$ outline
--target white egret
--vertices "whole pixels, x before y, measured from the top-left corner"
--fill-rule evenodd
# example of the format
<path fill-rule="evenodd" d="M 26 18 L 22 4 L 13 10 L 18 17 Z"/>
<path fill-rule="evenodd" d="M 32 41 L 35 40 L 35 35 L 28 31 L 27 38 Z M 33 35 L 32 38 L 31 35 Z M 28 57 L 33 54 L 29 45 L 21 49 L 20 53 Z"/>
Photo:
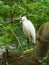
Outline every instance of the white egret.
<path fill-rule="evenodd" d="M 21 21 L 20 21 L 22 24 L 22 29 L 24 33 L 27 37 L 28 39 L 28 44 L 30 40 L 31 41 L 33 41 L 31 42 L 36 43 L 36 35 L 35 28 L 31 21 L 26 18 L 26 16 L 22 16 L 24 17 L 21 17 Z"/>

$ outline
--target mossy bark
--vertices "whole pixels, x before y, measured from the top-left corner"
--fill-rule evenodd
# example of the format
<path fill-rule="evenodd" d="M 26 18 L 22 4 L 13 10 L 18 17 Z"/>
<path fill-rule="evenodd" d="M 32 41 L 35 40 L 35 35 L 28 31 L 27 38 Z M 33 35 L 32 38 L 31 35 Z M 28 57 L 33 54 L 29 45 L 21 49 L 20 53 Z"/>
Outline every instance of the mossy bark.
<path fill-rule="evenodd" d="M 36 58 L 40 60 L 42 60 L 46 55 L 48 51 L 49 47 L 49 22 L 42 24 L 40 28 L 39 29 L 39 30 L 37 34 L 37 42 L 34 53 Z"/>
<path fill-rule="evenodd" d="M 19 52 L 10 52 L 6 51 L 5 54 L 4 52 L 0 61 L 0 65 L 40 65 L 40 61 L 38 60 L 43 60 L 43 59 L 46 55 L 48 51 L 49 45 L 49 22 L 48 22 L 46 23 L 45 23 L 40 27 L 38 32 L 37 35 L 37 43 L 34 50 L 32 49 L 27 51 Z M 7 55 L 7 53 L 8 53 L 8 54 Z"/>

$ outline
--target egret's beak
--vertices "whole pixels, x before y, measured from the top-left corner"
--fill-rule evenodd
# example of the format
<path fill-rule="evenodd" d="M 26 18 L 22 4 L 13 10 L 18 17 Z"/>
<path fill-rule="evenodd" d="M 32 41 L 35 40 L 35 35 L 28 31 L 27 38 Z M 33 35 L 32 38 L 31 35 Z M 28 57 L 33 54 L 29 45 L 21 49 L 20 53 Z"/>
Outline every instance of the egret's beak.
<path fill-rule="evenodd" d="M 22 17 L 20 17 L 20 23 L 22 23 Z"/>

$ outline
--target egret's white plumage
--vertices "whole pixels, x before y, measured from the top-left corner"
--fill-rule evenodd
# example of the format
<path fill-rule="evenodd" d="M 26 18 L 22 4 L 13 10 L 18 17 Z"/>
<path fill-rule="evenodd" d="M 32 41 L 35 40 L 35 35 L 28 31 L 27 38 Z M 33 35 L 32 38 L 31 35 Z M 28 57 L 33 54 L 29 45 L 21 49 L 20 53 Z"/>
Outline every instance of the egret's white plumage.
<path fill-rule="evenodd" d="M 36 37 L 35 28 L 31 21 L 26 18 L 26 16 L 23 16 L 21 21 L 22 23 L 22 28 L 24 33 L 28 38 L 29 40 L 35 43 L 36 41 Z"/>

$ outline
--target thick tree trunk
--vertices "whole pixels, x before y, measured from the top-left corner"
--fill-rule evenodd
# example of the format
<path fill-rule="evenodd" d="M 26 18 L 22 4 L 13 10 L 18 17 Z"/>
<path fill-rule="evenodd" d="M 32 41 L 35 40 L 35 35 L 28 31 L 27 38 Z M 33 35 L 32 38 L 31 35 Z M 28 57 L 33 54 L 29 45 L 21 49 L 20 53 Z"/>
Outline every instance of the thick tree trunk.
<path fill-rule="evenodd" d="M 20 53 L 16 52 L 8 52 L 7 49 L 5 53 L 3 53 L 2 59 L 0 61 L 0 65 L 40 65 L 40 64 L 44 58 L 45 58 L 48 51 L 49 45 L 49 22 L 48 22 L 44 24 L 40 27 L 40 28 L 37 34 L 37 43 L 34 50 L 32 49 L 27 51 L 19 52 Z M 8 54 L 7 55 L 7 53 L 8 53 Z"/>

